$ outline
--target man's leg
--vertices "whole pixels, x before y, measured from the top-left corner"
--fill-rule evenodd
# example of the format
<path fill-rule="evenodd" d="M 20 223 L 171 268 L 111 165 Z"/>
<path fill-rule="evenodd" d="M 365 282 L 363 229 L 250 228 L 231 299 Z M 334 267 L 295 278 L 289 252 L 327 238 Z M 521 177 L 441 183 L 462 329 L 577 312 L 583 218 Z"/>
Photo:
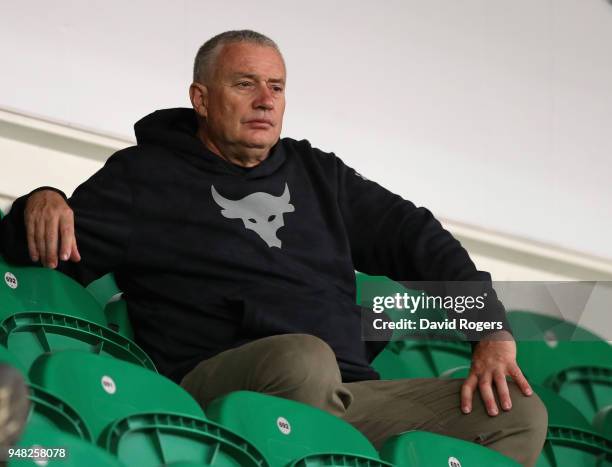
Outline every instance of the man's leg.
<path fill-rule="evenodd" d="M 392 435 L 415 429 L 433 432 L 482 444 L 516 460 L 524 466 L 534 466 L 544 442 L 547 428 L 547 415 L 545 407 L 535 394 L 529 397 L 524 396 L 513 382 L 508 382 L 513 408 L 494 417 L 488 415 L 479 396 L 475 395 L 472 412 L 464 415 L 460 409 L 460 389 L 463 381 L 455 379 L 409 379 L 411 380 L 371 381 L 345 384 L 353 395 L 353 402 L 349 407 L 344 418 L 365 434 L 377 448 L 381 447 L 385 440 Z"/>
<path fill-rule="evenodd" d="M 182 379 L 181 385 L 204 407 L 215 398 L 233 391 L 242 390 L 254 391 L 298 401 L 320 408 L 338 416 L 343 416 L 352 399 L 350 392 L 342 384 L 340 372 L 332 349 L 322 340 L 314 336 L 302 334 L 286 334 L 259 339 L 234 349 L 228 350 L 200 363 Z"/>

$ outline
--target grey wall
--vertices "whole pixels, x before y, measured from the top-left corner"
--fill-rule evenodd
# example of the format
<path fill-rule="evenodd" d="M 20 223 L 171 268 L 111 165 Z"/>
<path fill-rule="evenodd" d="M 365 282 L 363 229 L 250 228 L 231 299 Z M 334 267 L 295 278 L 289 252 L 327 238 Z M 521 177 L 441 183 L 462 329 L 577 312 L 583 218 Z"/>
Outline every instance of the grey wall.
<path fill-rule="evenodd" d="M 335 152 L 364 175 L 447 218 L 612 259 L 611 155 L 612 101 L 612 6 L 607 0 L 392 0 L 380 2 L 335 1 L 279 2 L 131 1 L 110 0 L 83 2 L 60 0 L 52 3 L 39 1 L 3 2 L 0 23 L 0 105 L 132 139 L 132 123 L 156 108 L 186 105 L 192 57 L 200 44 L 210 36 L 227 29 L 249 27 L 268 34 L 280 43 L 288 65 L 288 104 L 283 135 L 309 139 L 316 146 Z"/>

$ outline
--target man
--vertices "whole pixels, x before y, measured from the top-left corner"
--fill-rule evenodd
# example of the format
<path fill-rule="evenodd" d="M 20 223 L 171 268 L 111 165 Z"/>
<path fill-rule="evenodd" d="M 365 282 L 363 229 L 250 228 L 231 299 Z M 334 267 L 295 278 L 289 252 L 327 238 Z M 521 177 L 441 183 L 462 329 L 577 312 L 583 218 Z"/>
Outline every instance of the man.
<path fill-rule="evenodd" d="M 151 355 L 160 371 L 183 385 L 203 406 L 216 397 L 237 389 L 255 390 L 312 404 L 345 419 L 361 430 L 378 447 L 391 435 L 416 427 L 481 443 L 532 466 L 544 442 L 547 413 L 516 365 L 516 345 L 507 331 L 495 333 L 475 346 L 471 372 L 467 382 L 432 380 L 381 381 L 369 364 L 381 347 L 361 341 L 360 309 L 355 305 L 355 269 L 372 274 L 383 274 L 397 280 L 441 280 L 490 281 L 490 275 L 477 270 L 464 249 L 428 212 L 360 176 L 334 155 L 317 150 L 304 140 L 280 139 L 285 103 L 286 72 L 283 57 L 273 40 L 252 31 L 228 31 L 205 42 L 196 56 L 190 94 L 193 108 L 156 111 L 135 124 L 138 145 L 118 152 L 66 201 L 63 193 L 43 188 L 17 200 L 2 226 L 3 253 L 14 261 L 36 261 L 71 275 L 84 284 L 112 270 L 128 304 L 137 342 Z M 481 399 L 472 397 L 478 387 Z M 505 382 L 510 375 L 517 384 Z"/>

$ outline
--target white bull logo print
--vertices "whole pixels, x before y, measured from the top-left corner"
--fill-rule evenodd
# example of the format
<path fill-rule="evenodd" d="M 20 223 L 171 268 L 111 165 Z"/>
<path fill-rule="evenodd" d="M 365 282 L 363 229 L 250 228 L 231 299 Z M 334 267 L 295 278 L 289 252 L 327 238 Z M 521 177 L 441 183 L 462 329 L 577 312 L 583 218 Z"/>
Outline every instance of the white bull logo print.
<path fill-rule="evenodd" d="M 219 194 L 213 185 L 211 185 L 211 192 L 214 200 L 222 209 L 220 214 L 229 219 L 241 219 L 246 229 L 251 230 L 258 234 L 266 243 L 270 247 L 276 247 L 281 248 L 281 241 L 276 235 L 279 228 L 284 226 L 284 221 L 283 214 L 296 211 L 294 207 L 290 202 L 290 192 L 286 183 L 283 194 L 277 197 L 265 192 L 258 192 L 250 194 L 239 200 L 231 200 L 226 198 Z"/>

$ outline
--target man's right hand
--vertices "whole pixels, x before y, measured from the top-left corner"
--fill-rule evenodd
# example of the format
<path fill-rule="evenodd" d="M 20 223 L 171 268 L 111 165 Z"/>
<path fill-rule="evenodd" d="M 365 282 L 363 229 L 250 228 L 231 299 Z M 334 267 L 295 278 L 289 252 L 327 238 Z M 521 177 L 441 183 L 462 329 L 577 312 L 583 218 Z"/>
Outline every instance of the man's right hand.
<path fill-rule="evenodd" d="M 24 218 L 27 235 L 28 247 L 30 256 L 33 261 L 40 260 L 44 267 L 56 268 L 58 264 L 58 253 L 61 260 L 77 262 L 81 260 L 74 231 L 74 214 L 63 197 L 58 193 L 52 190 L 41 190 L 30 195 L 27 200 L 24 212 Z"/>

